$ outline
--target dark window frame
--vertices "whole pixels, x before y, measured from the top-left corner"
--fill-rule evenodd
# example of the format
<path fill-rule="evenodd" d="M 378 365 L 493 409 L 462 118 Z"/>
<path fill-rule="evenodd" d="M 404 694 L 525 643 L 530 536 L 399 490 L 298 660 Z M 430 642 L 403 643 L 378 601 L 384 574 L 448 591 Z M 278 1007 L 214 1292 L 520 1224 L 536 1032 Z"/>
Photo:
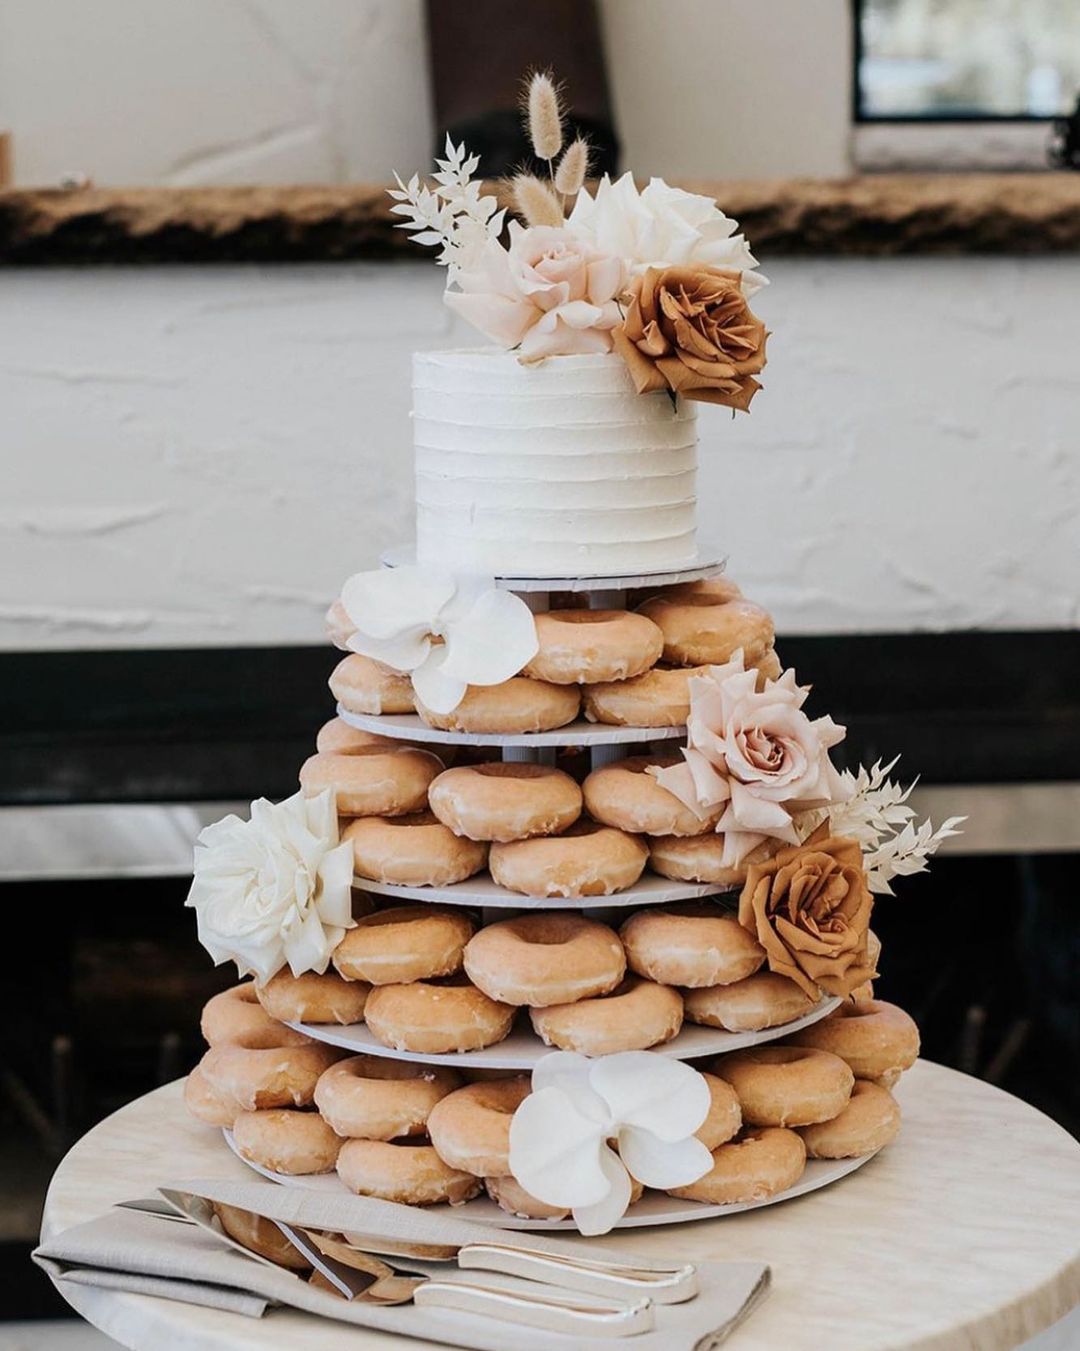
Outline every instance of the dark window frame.
<path fill-rule="evenodd" d="M 869 114 L 864 107 L 861 73 L 864 54 L 863 33 L 863 16 L 868 0 L 852 0 L 852 53 L 851 110 L 853 126 L 914 125 L 938 126 L 945 125 L 979 125 L 987 123 L 996 125 L 1019 124 L 1044 125 L 1048 127 L 1059 118 L 1060 114 L 1047 115 L 950 112 L 893 114 Z"/>

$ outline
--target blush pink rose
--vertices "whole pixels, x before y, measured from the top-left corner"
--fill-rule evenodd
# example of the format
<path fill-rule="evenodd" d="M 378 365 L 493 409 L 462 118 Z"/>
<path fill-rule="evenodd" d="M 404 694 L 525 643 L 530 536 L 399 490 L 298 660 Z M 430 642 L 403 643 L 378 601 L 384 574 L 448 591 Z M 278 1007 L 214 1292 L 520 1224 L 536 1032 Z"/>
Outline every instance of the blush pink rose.
<path fill-rule="evenodd" d="M 798 686 L 790 669 L 758 690 L 759 672 L 745 669 L 740 649 L 726 665 L 709 667 L 707 675 L 690 678 L 690 713 L 687 726 L 688 741 L 682 765 L 652 771 L 660 784 L 703 819 L 726 803 L 715 829 L 725 837 L 723 866 L 735 867 L 758 845 L 770 838 L 796 845 L 799 841 L 792 815 L 844 800 L 848 795 L 842 779 L 829 759 L 828 750 L 842 740 L 846 731 L 828 716 L 812 720 L 802 710 L 810 689 Z"/>
<path fill-rule="evenodd" d="M 598 252 L 565 227 L 543 226 L 526 227 L 511 222 L 509 250 L 495 240 L 486 241 L 473 267 L 457 272 L 453 280 L 458 289 L 445 292 L 446 304 L 504 348 L 519 348 L 522 361 L 537 361 L 549 356 L 610 352 L 613 346 L 611 331 L 622 319 L 616 300 L 625 280 L 622 260 Z"/>

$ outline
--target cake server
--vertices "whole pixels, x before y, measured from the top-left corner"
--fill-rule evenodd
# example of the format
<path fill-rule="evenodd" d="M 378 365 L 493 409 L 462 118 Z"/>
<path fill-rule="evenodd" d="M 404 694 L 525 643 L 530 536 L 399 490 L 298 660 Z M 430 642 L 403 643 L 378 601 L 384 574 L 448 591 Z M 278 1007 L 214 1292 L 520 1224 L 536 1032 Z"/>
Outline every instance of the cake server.
<path fill-rule="evenodd" d="M 379 1297 L 386 1284 L 367 1262 L 360 1270 L 333 1255 L 347 1246 L 321 1235 L 275 1221 L 282 1233 L 346 1299 L 363 1298 L 368 1291 L 382 1303 L 412 1302 L 419 1306 L 453 1309 L 469 1314 L 498 1318 L 505 1322 L 557 1332 L 616 1338 L 651 1330 L 655 1324 L 652 1300 L 642 1296 L 630 1302 L 545 1288 L 533 1290 L 434 1276 L 418 1267 L 377 1263 L 393 1274 L 395 1287 L 392 1298 Z M 363 1256 L 358 1248 L 349 1248 L 358 1257 Z"/>
<path fill-rule="evenodd" d="M 516 1244 L 487 1242 L 468 1243 L 458 1247 L 391 1240 L 349 1231 L 344 1237 L 351 1245 L 362 1251 L 435 1263 L 456 1261 L 459 1269 L 492 1271 L 574 1291 L 604 1296 L 634 1298 L 645 1297 L 658 1304 L 674 1304 L 693 1298 L 698 1292 L 696 1269 L 691 1263 L 665 1269 L 651 1269 L 579 1255 L 564 1255 Z"/>

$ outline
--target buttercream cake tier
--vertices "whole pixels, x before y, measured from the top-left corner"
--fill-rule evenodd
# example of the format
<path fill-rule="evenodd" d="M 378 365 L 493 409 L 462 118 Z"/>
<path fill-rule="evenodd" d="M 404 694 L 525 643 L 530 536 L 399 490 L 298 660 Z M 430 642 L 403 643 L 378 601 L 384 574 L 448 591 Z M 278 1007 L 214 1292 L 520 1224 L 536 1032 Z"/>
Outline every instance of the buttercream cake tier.
<path fill-rule="evenodd" d="M 534 365 L 523 365 L 514 353 L 492 349 L 414 354 L 413 375 L 418 562 L 461 572 L 562 577 L 677 569 L 695 562 L 697 434 L 695 405 L 680 398 L 675 405 L 667 393 L 637 394 L 621 358 L 611 354 L 554 357 Z"/>

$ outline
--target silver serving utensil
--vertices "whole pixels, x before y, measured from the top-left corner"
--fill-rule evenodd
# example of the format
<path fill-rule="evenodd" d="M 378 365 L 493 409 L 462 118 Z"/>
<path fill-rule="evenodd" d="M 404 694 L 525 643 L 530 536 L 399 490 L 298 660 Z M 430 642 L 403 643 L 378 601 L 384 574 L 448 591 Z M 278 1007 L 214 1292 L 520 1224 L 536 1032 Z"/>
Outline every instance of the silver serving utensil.
<path fill-rule="evenodd" d="M 443 1279 L 393 1263 L 393 1272 L 400 1278 L 397 1303 L 411 1297 L 415 1305 L 451 1309 L 551 1331 L 612 1338 L 633 1335 L 654 1328 L 653 1301 L 642 1296 L 629 1304 L 612 1298 L 597 1298 L 548 1289 L 531 1290 L 487 1285 L 467 1280 Z M 322 1243 L 306 1231 L 275 1220 L 282 1233 L 342 1295 L 351 1300 L 364 1295 L 380 1282 L 368 1271 L 357 1270 L 334 1258 Z"/>
<path fill-rule="evenodd" d="M 492 1271 L 574 1291 L 618 1298 L 647 1298 L 655 1303 L 672 1304 L 693 1298 L 698 1292 L 696 1268 L 691 1264 L 657 1270 L 585 1256 L 556 1254 L 516 1244 L 477 1242 L 455 1248 L 451 1246 L 395 1241 L 351 1231 L 344 1235 L 347 1241 L 362 1251 L 426 1262 L 456 1261 L 459 1269 Z"/>

